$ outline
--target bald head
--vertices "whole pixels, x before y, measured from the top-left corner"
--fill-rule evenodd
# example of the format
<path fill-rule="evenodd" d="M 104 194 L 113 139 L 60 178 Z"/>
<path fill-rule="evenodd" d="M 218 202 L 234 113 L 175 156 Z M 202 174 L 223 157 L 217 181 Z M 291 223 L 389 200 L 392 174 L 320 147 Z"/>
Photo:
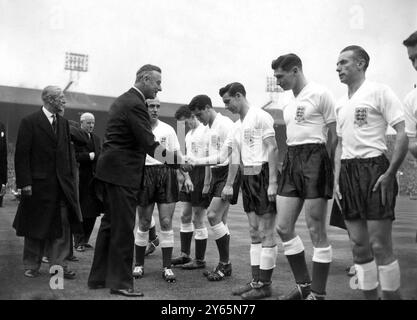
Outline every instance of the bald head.
<path fill-rule="evenodd" d="M 95 122 L 95 118 L 93 114 L 88 112 L 84 113 L 83 113 L 80 118 L 80 123 L 81 129 L 85 130 L 86 132 L 91 133 L 94 129 Z"/>
<path fill-rule="evenodd" d="M 82 114 L 81 113 L 80 120 L 80 121 L 89 120 L 95 120 L 95 118 L 93 114 L 91 113 L 87 112 Z"/>

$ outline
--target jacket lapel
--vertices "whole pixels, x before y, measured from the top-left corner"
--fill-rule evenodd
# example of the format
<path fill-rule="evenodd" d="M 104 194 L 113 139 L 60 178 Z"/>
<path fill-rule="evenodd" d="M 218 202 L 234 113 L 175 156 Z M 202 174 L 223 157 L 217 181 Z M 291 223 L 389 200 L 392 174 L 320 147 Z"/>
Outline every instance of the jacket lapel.
<path fill-rule="evenodd" d="M 38 116 L 39 121 L 38 122 L 39 127 L 48 135 L 53 142 L 57 142 L 57 138 L 54 132 L 51 124 L 42 110 L 40 110 Z"/>
<path fill-rule="evenodd" d="M 135 95 L 145 104 L 145 101 L 143 97 L 136 89 L 132 88 L 129 91 L 129 92 L 134 94 Z"/>

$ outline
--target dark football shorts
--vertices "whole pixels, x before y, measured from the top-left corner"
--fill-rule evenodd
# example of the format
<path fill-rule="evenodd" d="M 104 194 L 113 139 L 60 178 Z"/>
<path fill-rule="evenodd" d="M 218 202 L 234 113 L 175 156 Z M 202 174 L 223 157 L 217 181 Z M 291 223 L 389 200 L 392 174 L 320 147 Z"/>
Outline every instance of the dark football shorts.
<path fill-rule="evenodd" d="M 202 195 L 202 191 L 204 187 L 205 171 L 205 167 L 201 166 L 195 166 L 189 174 L 194 187 L 193 192 L 187 193 L 183 190 L 180 191 L 179 196 L 179 201 L 191 203 L 192 207 L 198 207 L 207 208 L 209 204 L 209 199 L 208 194 L 204 196 Z"/>
<path fill-rule="evenodd" d="M 339 189 L 342 196 L 341 204 L 342 210 L 342 214 L 345 220 L 355 220 L 359 219 L 366 220 L 372 220 L 395 219 L 395 211 L 396 197 L 398 193 L 398 185 L 396 179 L 393 179 L 393 183 L 390 187 L 391 191 L 389 196 L 387 197 L 385 206 L 382 205 L 381 196 L 381 188 L 374 193 L 372 190 L 379 177 L 389 168 L 389 162 L 385 155 L 362 159 L 341 159 L 341 170 L 339 180 Z"/>
<path fill-rule="evenodd" d="M 222 191 L 226 184 L 227 180 L 229 165 L 211 168 L 211 176 L 212 174 L 209 193 L 210 202 L 215 197 L 221 198 Z M 237 203 L 241 181 L 241 174 L 239 169 L 236 175 L 233 185 L 233 195 L 231 199 L 229 203 L 233 205 Z"/>
<path fill-rule="evenodd" d="M 144 207 L 154 203 L 172 203 L 178 201 L 178 193 L 179 193 L 176 173 L 176 169 L 163 165 L 152 165 L 150 166 L 145 166 L 144 175 L 143 186 L 138 195 L 138 205 Z"/>
<path fill-rule="evenodd" d="M 251 212 L 255 212 L 256 215 L 263 215 L 269 213 L 276 214 L 276 202 L 270 202 L 268 198 L 269 174 L 269 168 L 268 163 L 264 163 L 259 174 L 251 175 L 242 175 L 242 187 L 241 185 L 244 211 L 247 213 Z M 279 180 L 279 172 L 278 174 L 278 182 Z M 245 167 L 244 172 L 245 174 Z"/>
<path fill-rule="evenodd" d="M 284 160 L 281 177 L 278 189 L 278 195 L 286 197 L 296 197 L 304 199 L 309 199 L 324 198 L 331 199 L 333 196 L 333 186 L 334 180 L 333 171 L 330 158 L 324 144 L 304 144 L 295 146 L 289 146 Z"/>

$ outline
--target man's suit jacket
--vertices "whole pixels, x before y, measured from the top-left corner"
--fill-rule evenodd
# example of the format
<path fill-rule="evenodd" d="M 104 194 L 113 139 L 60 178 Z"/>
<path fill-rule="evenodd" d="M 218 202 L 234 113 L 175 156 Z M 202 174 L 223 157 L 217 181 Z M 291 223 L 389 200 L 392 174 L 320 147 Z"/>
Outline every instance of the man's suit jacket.
<path fill-rule="evenodd" d="M 97 160 L 101 151 L 101 142 L 99 137 L 93 133 L 91 133 L 91 137 L 85 146 L 75 146 L 76 158 L 79 164 L 79 193 L 81 209 L 83 218 L 92 218 L 98 216 L 102 211 L 100 205 L 92 195 L 93 193 L 91 189 L 91 182 L 95 173 Z M 92 161 L 89 155 L 92 151 L 96 154 Z"/>
<path fill-rule="evenodd" d="M 102 152 L 98 160 L 96 168 L 96 178 L 102 181 L 121 186 L 135 188 L 140 188 L 142 184 L 143 175 L 146 153 L 153 155 L 155 150 L 159 143 L 155 142 L 150 123 L 150 119 L 144 99 L 137 90 L 132 88 L 116 99 L 109 109 L 109 117 L 106 129 Z"/>
<path fill-rule="evenodd" d="M 7 182 L 7 145 L 6 132 L 4 124 L 0 122 L 0 186 L 1 188 L 1 184 L 6 184 Z"/>
<path fill-rule="evenodd" d="M 22 119 L 20 124 L 16 143 L 15 160 L 16 184 L 18 189 L 30 185 L 32 186 L 32 196 L 22 196 L 13 225 L 18 236 L 23 236 L 38 239 L 48 239 L 59 238 L 62 233 L 59 199 L 65 199 L 69 210 L 69 219 L 71 223 L 82 221 L 81 214 L 77 202 L 74 168 L 74 159 L 71 155 L 71 136 L 68 121 L 57 114 L 57 135 L 53 131 L 52 126 L 42 110 L 40 110 Z"/>

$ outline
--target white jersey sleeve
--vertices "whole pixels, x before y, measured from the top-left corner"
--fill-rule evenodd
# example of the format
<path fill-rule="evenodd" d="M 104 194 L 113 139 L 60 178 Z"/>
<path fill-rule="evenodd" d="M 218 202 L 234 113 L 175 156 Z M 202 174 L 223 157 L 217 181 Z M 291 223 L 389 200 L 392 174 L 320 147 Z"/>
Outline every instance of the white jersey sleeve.
<path fill-rule="evenodd" d="M 320 96 L 320 102 L 318 106 L 318 108 L 321 112 L 325 123 L 328 124 L 332 123 L 336 121 L 335 108 L 335 101 L 333 95 L 328 90 L 324 90 L 322 94 Z"/>
<path fill-rule="evenodd" d="M 403 107 L 401 102 L 392 89 L 387 86 L 385 86 L 384 90 L 382 90 L 380 105 L 381 107 L 381 112 L 387 122 L 390 126 L 394 126 L 400 122 L 405 120 L 404 119 Z"/>
<path fill-rule="evenodd" d="M 415 89 L 409 93 L 406 97 L 404 103 L 404 113 L 405 119 L 406 133 L 408 137 L 413 138 L 417 136 L 417 89 Z"/>

